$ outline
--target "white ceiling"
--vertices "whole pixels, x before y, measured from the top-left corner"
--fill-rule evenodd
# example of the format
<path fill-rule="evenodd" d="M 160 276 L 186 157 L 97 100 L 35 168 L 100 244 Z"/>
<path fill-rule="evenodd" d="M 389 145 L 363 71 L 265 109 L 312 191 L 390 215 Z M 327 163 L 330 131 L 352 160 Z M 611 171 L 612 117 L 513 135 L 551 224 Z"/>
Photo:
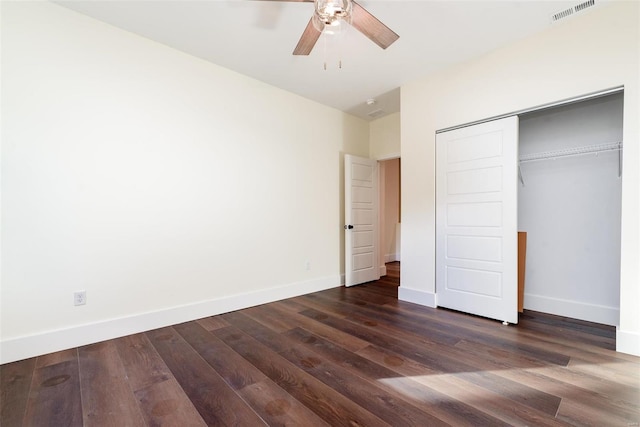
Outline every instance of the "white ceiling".
<path fill-rule="evenodd" d="M 372 111 L 383 110 L 380 116 L 400 111 L 400 86 L 439 69 L 476 57 L 509 43 L 550 27 L 552 14 L 573 6 L 582 1 L 546 0 L 476 1 L 362 0 L 358 2 L 399 35 L 400 39 L 384 51 L 349 25 L 339 36 L 322 36 L 309 56 L 293 56 L 292 52 L 313 11 L 313 3 L 245 0 L 83 0 L 79 1 L 55 1 L 60 5 L 214 63 L 324 104 L 369 120 Z M 378 101 L 370 106 L 365 103 L 371 97 Z M 341 58 L 342 68 L 337 67 Z"/>

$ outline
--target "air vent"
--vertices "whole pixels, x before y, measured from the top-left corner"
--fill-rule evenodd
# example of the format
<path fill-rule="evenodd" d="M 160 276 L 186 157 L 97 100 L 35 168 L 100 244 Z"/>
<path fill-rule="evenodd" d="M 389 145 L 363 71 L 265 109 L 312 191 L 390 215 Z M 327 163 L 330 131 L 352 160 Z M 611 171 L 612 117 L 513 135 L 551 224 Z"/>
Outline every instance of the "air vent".
<path fill-rule="evenodd" d="M 572 15 L 574 12 L 573 13 L 573 8 L 569 8 L 569 9 L 564 10 L 553 15 L 552 16 L 552 21 L 555 22 L 559 20 L 567 17 Z"/>
<path fill-rule="evenodd" d="M 579 12 L 587 8 L 595 5 L 595 0 L 588 0 L 590 1 L 586 1 L 574 7 L 575 12 Z"/>
<path fill-rule="evenodd" d="M 568 17 L 576 13 L 581 12 L 586 9 L 595 5 L 595 0 L 588 0 L 575 6 L 561 11 L 553 14 L 551 18 L 552 22 L 556 22 L 560 20 Z"/>
<path fill-rule="evenodd" d="M 381 116 L 385 114 L 385 113 L 382 109 L 378 109 L 373 111 L 372 110 L 369 114 L 368 112 L 368 116 L 372 118 L 376 118 Z"/>

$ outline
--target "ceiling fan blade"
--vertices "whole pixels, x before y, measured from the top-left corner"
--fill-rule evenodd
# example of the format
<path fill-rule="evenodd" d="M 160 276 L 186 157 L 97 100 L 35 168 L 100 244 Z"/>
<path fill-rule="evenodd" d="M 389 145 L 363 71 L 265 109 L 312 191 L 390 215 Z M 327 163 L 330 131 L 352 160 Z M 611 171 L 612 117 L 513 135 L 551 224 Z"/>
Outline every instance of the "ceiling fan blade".
<path fill-rule="evenodd" d="M 365 9 L 354 1 L 352 1 L 352 16 L 351 25 L 383 49 L 387 48 L 399 38 L 399 35 L 390 29 Z"/>
<path fill-rule="evenodd" d="M 298 43 L 293 52 L 293 55 L 309 55 L 315 45 L 321 34 L 313 25 L 313 18 L 309 20 L 309 21 Z"/>

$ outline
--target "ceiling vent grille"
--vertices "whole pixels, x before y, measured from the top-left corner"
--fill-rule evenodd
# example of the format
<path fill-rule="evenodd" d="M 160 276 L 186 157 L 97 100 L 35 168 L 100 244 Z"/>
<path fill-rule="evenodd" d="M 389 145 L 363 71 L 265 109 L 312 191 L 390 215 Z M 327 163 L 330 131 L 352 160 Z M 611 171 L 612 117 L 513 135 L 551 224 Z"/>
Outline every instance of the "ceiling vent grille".
<path fill-rule="evenodd" d="M 588 0 L 574 7 L 575 11 L 575 12 L 579 12 L 587 8 L 595 5 L 595 0 Z"/>
<path fill-rule="evenodd" d="M 573 13 L 573 8 L 569 8 L 569 9 L 564 10 L 553 15 L 552 16 L 552 21 L 555 22 L 559 20 L 567 17 L 572 15 L 574 12 Z"/>
<path fill-rule="evenodd" d="M 574 14 L 582 11 L 586 9 L 595 5 L 595 0 L 588 0 L 575 6 L 561 11 L 553 14 L 551 18 L 552 22 L 556 22 L 560 20 L 568 17 Z"/>
<path fill-rule="evenodd" d="M 368 116 L 372 118 L 376 118 L 381 116 L 385 114 L 385 112 L 381 109 L 377 109 L 373 111 L 372 110 L 369 114 L 368 112 Z"/>

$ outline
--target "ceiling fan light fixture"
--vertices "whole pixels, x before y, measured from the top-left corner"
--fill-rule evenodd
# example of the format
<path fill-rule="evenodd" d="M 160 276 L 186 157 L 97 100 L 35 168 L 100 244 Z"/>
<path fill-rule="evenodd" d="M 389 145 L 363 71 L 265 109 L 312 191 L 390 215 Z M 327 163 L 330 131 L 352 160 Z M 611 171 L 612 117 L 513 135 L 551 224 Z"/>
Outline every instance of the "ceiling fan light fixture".
<path fill-rule="evenodd" d="M 337 34 L 341 32 L 343 25 L 343 21 L 349 22 L 349 20 L 343 19 L 339 19 L 335 17 L 332 17 L 328 19 L 324 19 L 315 13 L 314 12 L 312 20 L 313 25 L 318 32 L 323 32 L 329 34 Z"/>
<path fill-rule="evenodd" d="M 321 32 L 330 28 L 339 27 L 342 20 L 350 22 L 352 7 L 352 0 L 314 0 L 314 7 L 313 24 L 316 29 Z"/>

